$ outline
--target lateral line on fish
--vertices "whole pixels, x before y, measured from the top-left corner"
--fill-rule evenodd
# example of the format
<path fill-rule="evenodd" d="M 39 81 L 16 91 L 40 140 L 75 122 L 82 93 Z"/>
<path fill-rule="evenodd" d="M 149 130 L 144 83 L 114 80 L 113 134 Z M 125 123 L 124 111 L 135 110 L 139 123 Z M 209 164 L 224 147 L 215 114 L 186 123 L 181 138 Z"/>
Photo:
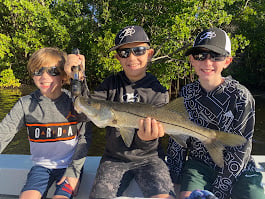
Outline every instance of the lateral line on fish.
<path fill-rule="evenodd" d="M 156 119 L 157 121 L 167 124 L 174 126 L 177 126 L 187 130 L 191 131 L 204 137 L 208 137 L 206 136 L 205 135 L 191 129 L 184 127 L 180 125 L 174 124 L 167 122 L 166 122 Z M 138 114 L 127 111 L 119 111 L 121 112 L 125 112 L 130 114 L 133 115 L 140 117 L 144 117 L 143 116 Z"/>

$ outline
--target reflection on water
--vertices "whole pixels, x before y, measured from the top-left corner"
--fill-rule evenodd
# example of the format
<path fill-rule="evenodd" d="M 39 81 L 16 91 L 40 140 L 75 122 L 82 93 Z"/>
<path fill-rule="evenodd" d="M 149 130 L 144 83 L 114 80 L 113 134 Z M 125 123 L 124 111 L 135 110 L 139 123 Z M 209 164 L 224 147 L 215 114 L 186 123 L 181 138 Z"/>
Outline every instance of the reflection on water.
<path fill-rule="evenodd" d="M 26 86 L 22 88 L 6 89 L 0 89 L 0 108 L 1 106 L 0 115 L 0 116 L 1 121 L 10 110 L 17 101 L 19 97 L 27 94 L 31 92 L 34 87 L 30 87 Z M 26 130 L 25 126 L 17 133 L 15 137 L 5 150 L 4 149 L 3 153 L 7 153 L 14 154 L 12 153 L 23 154 L 29 154 L 29 145 Z"/>
<path fill-rule="evenodd" d="M 17 100 L 22 94 L 21 90 L 19 89 L 0 89 L 0 106 L 1 104 L 0 118 L 3 118 L 5 115 L 12 107 Z"/>
<path fill-rule="evenodd" d="M 265 155 L 265 147 L 263 146 L 265 143 L 265 93 L 258 95 L 254 95 L 256 102 L 256 123 L 254 136 L 253 143 L 253 150 L 252 154 L 259 155 Z M 19 89 L 0 89 L 0 104 L 1 108 L 0 113 L 0 121 L 6 115 L 16 102 L 19 98 L 21 96 L 28 94 L 36 88 L 32 86 L 25 86 Z M 15 137 L 12 141 L 4 151 L 3 153 L 14 154 L 29 154 L 29 145 L 27 135 L 26 128 L 23 128 L 17 133 Z M 92 137 L 92 143 L 89 150 L 88 155 L 91 156 L 98 156 L 102 155 L 104 149 L 105 143 L 105 131 L 94 126 L 93 127 L 94 129 Z M 166 148 L 167 136 L 163 142 Z"/>

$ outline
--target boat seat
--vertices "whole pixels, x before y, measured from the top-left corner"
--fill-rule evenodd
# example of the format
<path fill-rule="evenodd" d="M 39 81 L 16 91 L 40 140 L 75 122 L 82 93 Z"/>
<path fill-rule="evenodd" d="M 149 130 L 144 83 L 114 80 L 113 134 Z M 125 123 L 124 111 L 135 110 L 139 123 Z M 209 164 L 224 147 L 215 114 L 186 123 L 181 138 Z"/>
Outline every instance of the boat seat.
<path fill-rule="evenodd" d="M 31 163 L 30 155 L 22 155 L 4 154 L 0 154 L 0 195 L 19 195 L 22 188 L 26 180 L 27 175 L 29 171 L 32 166 L 32 161 Z M 101 157 L 95 156 L 88 156 L 85 161 L 83 175 L 78 194 L 75 198 L 82 199 L 87 199 L 95 177 L 96 171 L 100 161 Z M 127 189 L 123 194 L 129 197 L 143 197 L 139 187 L 134 180 L 133 180 Z M 55 184 L 50 189 L 48 195 L 51 199 L 55 190 Z"/>
<path fill-rule="evenodd" d="M 0 154 L 0 195 L 14 195 L 18 196 L 26 180 L 27 175 L 29 171 L 32 166 L 32 162 L 29 155 Z M 78 194 L 75 198 L 82 199 L 87 199 L 92 186 L 101 157 L 95 156 L 87 156 L 84 166 L 83 177 L 80 186 Z M 132 181 L 127 189 L 124 193 L 125 196 L 131 198 L 135 197 L 140 198 L 144 198 L 138 186 L 134 180 Z M 251 157 L 253 157 L 256 163 L 258 171 L 262 172 L 263 178 L 262 184 L 265 190 L 265 155 L 255 155 Z M 55 190 L 54 184 L 50 189 L 48 195 L 51 199 Z M 119 197 L 121 199 L 125 197 Z"/>

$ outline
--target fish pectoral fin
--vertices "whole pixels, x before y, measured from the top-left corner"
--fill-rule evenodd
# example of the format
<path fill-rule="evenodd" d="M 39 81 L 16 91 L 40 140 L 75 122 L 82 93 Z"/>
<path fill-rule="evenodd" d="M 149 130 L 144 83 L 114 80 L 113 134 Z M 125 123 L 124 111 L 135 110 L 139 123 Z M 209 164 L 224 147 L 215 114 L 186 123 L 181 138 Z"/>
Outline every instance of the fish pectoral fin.
<path fill-rule="evenodd" d="M 180 145 L 185 148 L 187 148 L 186 139 L 187 141 L 188 136 L 182 135 L 171 135 L 170 133 L 170 137 L 176 142 Z"/>
<path fill-rule="evenodd" d="M 205 144 L 205 146 L 207 149 L 212 159 L 216 164 L 217 165 L 222 168 L 224 167 L 224 160 L 223 153 L 224 147 L 220 142 L 216 141 L 211 143 Z"/>
<path fill-rule="evenodd" d="M 123 140 L 126 146 L 129 147 L 131 146 L 134 136 L 135 129 L 133 128 L 122 128 L 124 129 L 120 129 L 120 133 Z"/>

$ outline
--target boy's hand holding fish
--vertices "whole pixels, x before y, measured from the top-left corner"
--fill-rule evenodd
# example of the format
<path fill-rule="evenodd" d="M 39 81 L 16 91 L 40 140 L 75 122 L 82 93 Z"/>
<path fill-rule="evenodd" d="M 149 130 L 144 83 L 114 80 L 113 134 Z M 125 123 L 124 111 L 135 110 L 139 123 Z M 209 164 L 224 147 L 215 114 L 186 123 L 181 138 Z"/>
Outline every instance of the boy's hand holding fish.
<path fill-rule="evenodd" d="M 139 138 L 142 140 L 147 141 L 153 140 L 160 137 L 163 137 L 165 133 L 162 124 L 154 119 L 152 119 L 149 117 L 145 118 L 147 119 L 140 119 L 139 122 L 139 129 L 137 133 Z"/>

